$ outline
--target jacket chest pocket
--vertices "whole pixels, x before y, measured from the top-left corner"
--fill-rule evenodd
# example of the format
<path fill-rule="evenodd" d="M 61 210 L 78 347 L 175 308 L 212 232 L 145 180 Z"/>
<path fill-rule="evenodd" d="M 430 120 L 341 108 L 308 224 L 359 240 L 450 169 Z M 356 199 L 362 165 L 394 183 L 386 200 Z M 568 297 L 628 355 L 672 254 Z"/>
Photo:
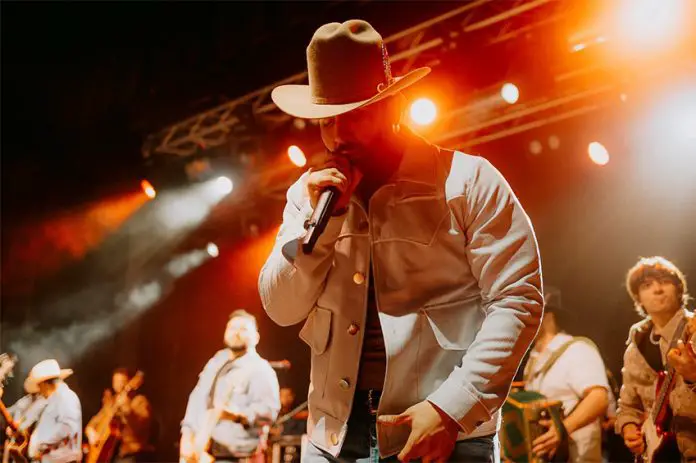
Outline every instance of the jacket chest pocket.
<path fill-rule="evenodd" d="M 372 216 L 374 242 L 394 240 L 410 242 L 425 245 L 431 245 L 436 237 L 438 231 L 449 218 L 449 210 L 442 194 L 423 194 L 416 191 L 410 191 L 395 195 L 383 208 L 373 208 Z"/>

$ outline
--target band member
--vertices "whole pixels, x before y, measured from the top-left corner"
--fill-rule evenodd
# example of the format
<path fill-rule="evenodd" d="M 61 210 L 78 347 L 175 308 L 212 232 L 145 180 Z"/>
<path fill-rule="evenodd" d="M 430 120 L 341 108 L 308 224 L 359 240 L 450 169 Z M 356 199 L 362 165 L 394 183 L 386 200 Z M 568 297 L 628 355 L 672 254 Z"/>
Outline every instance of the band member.
<path fill-rule="evenodd" d="M 123 393 L 132 376 L 126 368 L 117 368 L 112 375 L 112 387 L 104 391 L 101 409 L 89 422 L 85 429 L 85 435 L 90 445 L 94 445 L 99 439 L 107 436 L 100 436 L 98 430 L 103 427 L 103 422 L 111 416 L 110 412 L 115 406 L 116 412 L 108 427 L 108 431 L 117 434 L 119 443 L 117 451 L 113 458 L 114 463 L 148 462 L 153 461 L 153 447 L 150 441 L 152 426 L 152 413 L 151 406 L 148 400 L 143 394 L 134 392 Z"/>
<path fill-rule="evenodd" d="M 602 432 L 601 423 L 607 412 L 610 388 L 607 377 L 605 366 L 596 346 L 587 338 L 574 337 L 561 330 L 559 320 L 562 309 L 559 293 L 547 287 L 545 294 L 546 303 L 544 317 L 524 372 L 525 389 L 539 392 L 549 399 L 561 401 L 565 412 L 563 423 L 565 431 L 568 435 L 567 461 L 581 463 L 602 462 Z M 548 421 L 549 430 L 533 441 L 533 452 L 538 456 L 553 459 L 561 444 L 562 434 Z"/>
<path fill-rule="evenodd" d="M 201 373 L 197 384 L 190 395 L 181 430 L 180 455 L 182 460 L 191 461 L 198 459 L 196 441 L 209 427 L 213 430 L 204 440 L 210 443 L 209 453 L 218 461 L 238 461 L 253 454 L 259 444 L 262 425 L 273 423 L 280 409 L 278 380 L 275 372 L 267 361 L 260 357 L 255 350 L 260 338 L 255 317 L 244 310 L 236 310 L 230 316 L 224 335 L 225 348 L 217 352 L 208 362 Z M 216 417 L 215 410 L 220 412 Z M 214 420 L 211 426 L 210 419 Z"/>
<path fill-rule="evenodd" d="M 30 459 L 47 463 L 60 463 L 77 462 L 81 460 L 82 420 L 80 400 L 63 380 L 74 372 L 69 369 L 61 369 L 57 361 L 53 359 L 49 359 L 40 362 L 33 367 L 24 384 L 25 390 L 31 394 L 38 394 L 47 401 L 39 417 L 29 442 L 28 455 Z"/>
<path fill-rule="evenodd" d="M 494 459 L 499 408 L 505 400 L 515 373 L 538 328 L 543 309 L 540 263 L 536 241 L 529 219 L 501 174 L 486 159 L 438 148 L 413 133 L 402 122 L 406 102 L 400 92 L 428 74 L 429 68 L 421 68 L 394 79 L 381 35 L 362 19 L 323 25 L 315 33 L 306 51 L 310 86 L 280 86 L 271 93 L 278 108 L 295 117 L 318 120 L 327 155 L 324 162 L 302 175 L 289 189 L 282 223 L 275 245 L 260 275 L 260 293 L 265 310 L 276 323 L 285 326 L 307 319 L 299 336 L 312 348 L 308 433 L 312 444 L 308 447 L 309 461 L 352 461 L 379 453 L 383 458 L 398 454 L 400 460 L 488 461 Z M 327 187 L 335 187 L 340 194 L 324 231 L 310 254 L 301 246 L 320 196 Z"/>
<path fill-rule="evenodd" d="M 669 403 L 673 416 L 671 423 L 672 429 L 676 434 L 677 445 L 683 461 L 696 461 L 696 357 L 690 345 L 680 340 L 674 349 L 669 349 L 674 337 L 680 337 L 681 320 L 686 320 L 686 335 L 696 332 L 693 314 L 685 310 L 689 298 L 687 285 L 683 274 L 673 263 L 662 257 L 641 258 L 628 272 L 625 285 L 634 303 L 636 311 L 646 319 L 632 326 L 629 336 L 629 343 L 624 355 L 623 376 L 623 385 L 621 389 L 615 429 L 622 436 L 627 447 L 635 454 L 642 454 L 646 448 L 641 428 L 646 416 L 651 410 L 655 401 L 657 371 L 671 364 L 676 372 L 675 386 L 669 395 Z"/>

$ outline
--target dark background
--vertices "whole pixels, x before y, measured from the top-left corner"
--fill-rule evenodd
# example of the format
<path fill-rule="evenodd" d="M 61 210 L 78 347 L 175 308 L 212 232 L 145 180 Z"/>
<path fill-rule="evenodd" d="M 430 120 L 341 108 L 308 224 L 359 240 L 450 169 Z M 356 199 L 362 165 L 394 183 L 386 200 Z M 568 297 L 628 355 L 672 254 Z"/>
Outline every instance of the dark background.
<path fill-rule="evenodd" d="M 149 204 L 121 220 L 84 215 L 110 200 L 136 194 L 142 171 L 140 148 L 146 136 L 166 125 L 303 70 L 305 47 L 318 24 L 358 17 L 370 20 L 385 37 L 459 5 L 454 2 L 360 2 L 188 3 L 2 3 L 2 351 L 15 350 L 20 357 L 19 373 L 27 373 L 35 357 L 49 354 L 77 372 L 68 382 L 81 397 L 85 423 L 98 408 L 102 389 L 108 385 L 111 369 L 121 365 L 140 368 L 147 374 L 143 390 L 151 398 L 159 427 L 157 444 L 160 459 L 173 461 L 186 399 L 205 361 L 220 347 L 227 314 L 241 306 L 258 315 L 261 334 L 260 354 L 270 360 L 290 359 L 293 369 L 279 373 L 280 384 L 295 387 L 300 398 L 306 393 L 309 368 L 307 347 L 296 337 L 300 327 L 278 328 L 262 312 L 255 282 L 271 241 L 273 229 L 262 226 L 261 237 L 245 236 L 219 219 L 198 242 L 214 237 L 221 255 L 173 282 L 162 299 L 144 311 L 124 315 L 114 302 L 122 289 L 141 276 L 130 264 L 135 243 L 145 239 L 149 229 L 127 227 L 148 211 Z M 570 333 L 595 339 L 609 368 L 618 375 L 628 327 L 638 319 L 622 286 L 625 272 L 640 256 L 663 255 L 673 260 L 689 277 L 696 274 L 696 242 L 694 236 L 696 197 L 694 160 L 672 156 L 642 141 L 636 124 L 653 103 L 653 94 L 635 94 L 626 109 L 571 121 L 476 147 L 471 151 L 488 157 L 505 175 L 533 220 L 541 249 L 545 283 L 561 288 L 563 304 L 571 311 L 564 321 Z M 613 158 L 604 168 L 592 164 L 585 153 L 587 143 L 600 136 Z M 463 80 L 486 81 L 486 64 L 511 59 L 512 55 L 488 56 Z M 5 399 L 10 403 L 19 396 L 23 377 L 10 382 Z M 531 156 L 527 145 L 535 138 L 545 143 L 543 154 Z M 271 204 L 266 212 L 276 226 L 280 218 L 279 204 Z M 555 134 L 562 140 L 559 150 L 549 150 L 545 140 Z M 453 77 L 437 69 L 432 78 Z M 94 231 L 104 240 L 88 240 Z"/>

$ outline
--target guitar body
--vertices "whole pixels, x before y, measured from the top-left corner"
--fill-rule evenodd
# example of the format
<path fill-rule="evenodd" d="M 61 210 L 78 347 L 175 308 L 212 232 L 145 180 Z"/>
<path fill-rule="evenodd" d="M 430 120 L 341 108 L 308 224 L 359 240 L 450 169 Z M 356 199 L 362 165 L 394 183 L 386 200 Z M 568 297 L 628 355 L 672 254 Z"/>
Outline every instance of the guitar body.
<path fill-rule="evenodd" d="M 85 460 L 86 463 L 110 463 L 114 456 L 119 440 L 118 435 L 114 432 L 110 432 L 107 434 L 101 435 L 99 441 L 92 445 Z"/>
<path fill-rule="evenodd" d="M 681 461 L 681 456 L 678 449 L 676 441 L 676 436 L 670 430 L 670 424 L 672 417 L 672 413 L 668 398 L 672 385 L 667 382 L 671 380 L 664 371 L 658 373 L 656 385 L 657 397 L 664 397 L 659 406 L 644 422 L 641 429 L 645 443 L 645 453 L 636 457 L 636 463 L 658 463 L 677 462 Z"/>
<path fill-rule="evenodd" d="M 217 407 L 207 410 L 204 422 L 204 424 L 194 437 L 194 455 L 196 456 L 199 463 L 213 463 L 215 460 L 208 451 L 210 446 L 213 430 L 219 421 L 222 414 L 222 408 Z"/>
<path fill-rule="evenodd" d="M 30 436 L 29 432 L 18 430 L 13 435 L 8 441 L 6 445 L 6 449 L 10 456 L 10 459 L 15 462 L 28 463 L 29 459 L 27 455 Z"/>
<path fill-rule="evenodd" d="M 120 441 L 120 429 L 115 423 L 117 410 L 116 406 L 112 404 L 107 410 L 97 430 L 99 436 L 96 442 L 90 446 L 89 451 L 84 461 L 86 463 L 108 463 L 112 461 L 116 448 Z M 129 381 L 120 394 L 127 395 L 131 392 L 135 391 L 142 385 L 144 374 L 139 370 Z M 114 398 L 114 403 L 116 403 L 117 398 Z"/>

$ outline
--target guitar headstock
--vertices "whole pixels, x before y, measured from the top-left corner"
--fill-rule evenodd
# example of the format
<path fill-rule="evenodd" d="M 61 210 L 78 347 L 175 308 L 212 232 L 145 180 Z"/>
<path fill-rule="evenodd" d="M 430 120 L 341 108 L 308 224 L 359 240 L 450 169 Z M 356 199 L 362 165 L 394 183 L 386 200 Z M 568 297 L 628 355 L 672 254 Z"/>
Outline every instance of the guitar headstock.
<path fill-rule="evenodd" d="M 144 379 L 144 373 L 140 370 L 136 372 L 136 373 L 130 380 L 127 385 L 126 384 L 125 390 L 129 391 L 134 391 L 138 389 L 143 383 Z"/>
<path fill-rule="evenodd" d="M 15 354 L 2 353 L 0 356 L 0 386 L 4 384 L 9 377 L 12 377 L 12 371 L 17 362 L 17 358 Z"/>

